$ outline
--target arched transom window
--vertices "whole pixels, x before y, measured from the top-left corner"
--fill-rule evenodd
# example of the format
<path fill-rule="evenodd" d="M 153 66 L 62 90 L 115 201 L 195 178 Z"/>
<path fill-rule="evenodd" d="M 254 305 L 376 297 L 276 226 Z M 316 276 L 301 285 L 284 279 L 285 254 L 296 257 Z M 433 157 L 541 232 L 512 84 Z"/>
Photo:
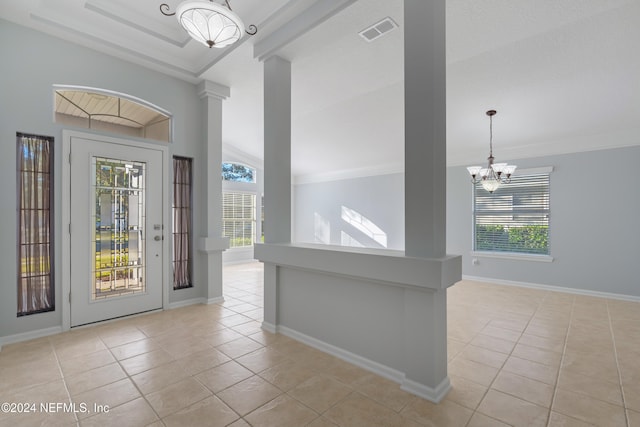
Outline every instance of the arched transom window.
<path fill-rule="evenodd" d="M 55 104 L 55 121 L 64 125 L 104 131 L 124 135 L 167 142 L 171 141 L 172 118 L 171 114 L 143 100 L 127 95 L 95 88 L 63 86 L 54 86 Z"/>
<path fill-rule="evenodd" d="M 248 166 L 239 163 L 223 162 L 222 165 L 222 176 L 225 181 L 239 182 L 254 183 L 256 182 L 256 170 Z"/>

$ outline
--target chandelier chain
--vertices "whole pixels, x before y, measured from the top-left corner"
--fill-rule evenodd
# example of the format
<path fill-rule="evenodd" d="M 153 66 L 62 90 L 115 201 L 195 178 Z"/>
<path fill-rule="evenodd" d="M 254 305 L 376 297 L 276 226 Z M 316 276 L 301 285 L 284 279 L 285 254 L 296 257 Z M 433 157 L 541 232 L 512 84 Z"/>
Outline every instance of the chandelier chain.
<path fill-rule="evenodd" d="M 492 150 L 492 119 L 493 115 L 491 115 L 489 116 L 490 120 L 490 157 L 493 157 Z"/>

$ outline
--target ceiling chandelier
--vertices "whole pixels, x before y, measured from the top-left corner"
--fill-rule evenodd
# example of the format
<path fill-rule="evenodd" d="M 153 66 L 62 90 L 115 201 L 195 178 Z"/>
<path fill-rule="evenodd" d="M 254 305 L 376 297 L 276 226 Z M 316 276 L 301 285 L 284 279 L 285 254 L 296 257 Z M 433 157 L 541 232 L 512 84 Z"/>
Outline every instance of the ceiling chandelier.
<path fill-rule="evenodd" d="M 501 184 L 508 184 L 511 180 L 511 176 L 517 167 L 514 165 L 509 165 L 506 163 L 494 163 L 494 159 L 492 151 L 492 118 L 497 112 L 494 110 L 490 110 L 485 113 L 489 116 L 490 122 L 490 154 L 488 158 L 488 164 L 486 168 L 482 168 L 481 166 L 471 166 L 467 168 L 472 178 L 472 182 L 476 184 L 480 182 L 485 190 L 492 193 L 498 189 Z"/>
<path fill-rule="evenodd" d="M 209 47 L 223 48 L 234 43 L 240 39 L 245 32 L 250 35 L 254 35 L 258 32 L 256 25 L 250 25 L 246 31 L 244 25 L 237 14 L 232 11 L 228 0 L 224 0 L 223 5 L 210 0 L 200 0 L 198 1 L 183 1 L 177 7 L 175 12 L 169 13 L 170 7 L 167 3 L 160 4 L 160 12 L 166 16 L 176 16 L 177 20 L 193 39 Z"/>

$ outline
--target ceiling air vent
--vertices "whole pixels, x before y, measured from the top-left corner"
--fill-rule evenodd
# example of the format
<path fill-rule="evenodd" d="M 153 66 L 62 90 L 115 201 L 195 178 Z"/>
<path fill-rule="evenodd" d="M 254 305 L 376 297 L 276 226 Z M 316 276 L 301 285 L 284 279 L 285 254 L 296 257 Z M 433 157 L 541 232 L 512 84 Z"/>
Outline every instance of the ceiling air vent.
<path fill-rule="evenodd" d="M 380 21 L 361 31 L 358 34 L 368 42 L 372 42 L 383 35 L 398 27 L 398 26 L 390 17 L 386 17 Z"/>

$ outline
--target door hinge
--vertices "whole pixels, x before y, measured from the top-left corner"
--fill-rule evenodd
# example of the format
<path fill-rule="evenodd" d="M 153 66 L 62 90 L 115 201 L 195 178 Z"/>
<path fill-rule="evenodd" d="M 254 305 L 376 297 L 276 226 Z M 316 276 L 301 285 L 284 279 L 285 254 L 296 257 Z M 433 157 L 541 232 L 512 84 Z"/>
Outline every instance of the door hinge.
<path fill-rule="evenodd" d="M 68 296 L 69 300 L 69 303 L 71 303 L 71 293 L 70 291 Z"/>
<path fill-rule="evenodd" d="M 71 234 L 71 225 L 69 222 L 68 227 L 68 233 Z"/>
<path fill-rule="evenodd" d="M 69 152 L 68 161 L 69 164 L 71 164 L 71 152 Z"/>

